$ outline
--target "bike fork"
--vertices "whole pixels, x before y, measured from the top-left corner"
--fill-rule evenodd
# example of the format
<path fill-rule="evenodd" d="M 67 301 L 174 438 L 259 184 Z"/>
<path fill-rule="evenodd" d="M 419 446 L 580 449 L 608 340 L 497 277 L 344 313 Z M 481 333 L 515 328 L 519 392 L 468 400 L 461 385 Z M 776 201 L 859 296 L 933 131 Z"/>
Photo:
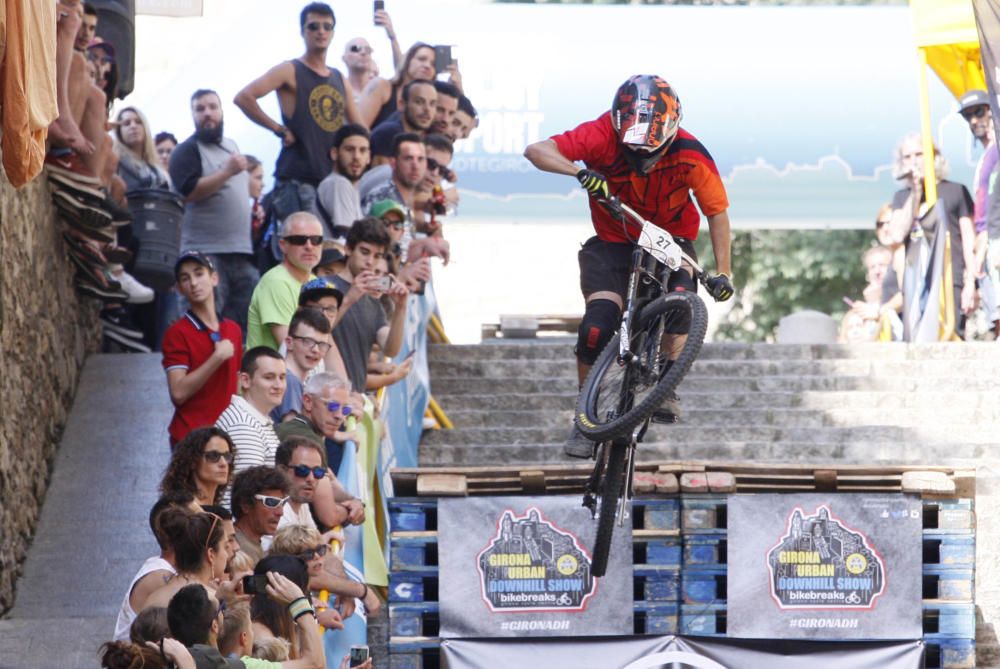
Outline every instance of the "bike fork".
<path fill-rule="evenodd" d="M 642 427 L 635 429 L 626 447 L 627 449 L 625 465 L 626 469 L 624 479 L 623 493 L 618 510 L 617 526 L 622 527 L 625 521 L 629 516 L 627 509 L 633 497 L 633 481 L 635 462 L 635 451 L 637 443 L 637 438 Z"/>

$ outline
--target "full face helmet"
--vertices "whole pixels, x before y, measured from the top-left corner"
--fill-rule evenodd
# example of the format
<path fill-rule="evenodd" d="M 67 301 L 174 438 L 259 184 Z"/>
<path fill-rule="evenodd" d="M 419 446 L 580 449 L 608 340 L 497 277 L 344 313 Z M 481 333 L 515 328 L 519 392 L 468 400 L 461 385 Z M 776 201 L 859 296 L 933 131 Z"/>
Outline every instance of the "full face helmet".
<path fill-rule="evenodd" d="M 675 138 L 682 116 L 680 100 L 665 80 L 656 75 L 634 75 L 619 87 L 612 102 L 611 115 L 612 123 L 627 160 L 635 171 L 645 174 L 653 167 Z"/>

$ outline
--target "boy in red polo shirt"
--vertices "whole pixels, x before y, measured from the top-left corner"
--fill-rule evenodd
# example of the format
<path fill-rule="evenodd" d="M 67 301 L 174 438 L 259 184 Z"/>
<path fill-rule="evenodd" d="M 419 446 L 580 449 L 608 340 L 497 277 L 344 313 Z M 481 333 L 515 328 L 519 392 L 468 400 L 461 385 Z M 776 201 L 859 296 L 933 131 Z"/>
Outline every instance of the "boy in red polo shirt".
<path fill-rule="evenodd" d="M 191 308 L 166 331 L 162 344 L 163 366 L 166 371 L 170 397 L 176 407 L 169 431 L 171 448 L 194 428 L 214 424 L 236 392 L 240 360 L 242 356 L 242 333 L 238 324 L 219 315 L 215 309 L 214 288 L 219 282 L 219 277 L 209 257 L 197 251 L 188 251 L 181 254 L 174 267 L 178 290 L 188 301 Z"/>

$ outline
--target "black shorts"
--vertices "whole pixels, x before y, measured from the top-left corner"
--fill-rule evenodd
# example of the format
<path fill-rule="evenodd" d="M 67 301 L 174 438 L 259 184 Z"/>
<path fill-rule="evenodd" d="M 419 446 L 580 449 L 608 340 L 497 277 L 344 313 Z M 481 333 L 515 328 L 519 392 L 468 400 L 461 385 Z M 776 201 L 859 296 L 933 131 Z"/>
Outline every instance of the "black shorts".
<path fill-rule="evenodd" d="M 628 288 L 629 274 L 631 268 L 633 244 L 608 242 L 594 236 L 585 242 L 578 254 L 581 290 L 585 299 L 590 295 L 597 292 L 608 291 L 616 293 L 624 299 Z M 697 292 L 697 284 L 688 272 L 681 271 L 672 273 L 668 283 L 668 293 L 680 289 Z M 688 256 L 697 261 L 697 256 L 692 241 L 681 237 L 673 237 L 677 244 Z"/>

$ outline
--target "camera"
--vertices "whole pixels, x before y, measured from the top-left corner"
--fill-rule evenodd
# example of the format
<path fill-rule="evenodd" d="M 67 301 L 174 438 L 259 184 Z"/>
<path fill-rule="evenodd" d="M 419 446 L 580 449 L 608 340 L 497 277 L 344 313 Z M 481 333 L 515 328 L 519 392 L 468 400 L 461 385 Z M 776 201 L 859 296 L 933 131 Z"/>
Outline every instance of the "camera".
<path fill-rule="evenodd" d="M 371 284 L 374 289 L 380 292 L 386 292 L 392 287 L 392 277 L 388 275 L 377 277 Z"/>

